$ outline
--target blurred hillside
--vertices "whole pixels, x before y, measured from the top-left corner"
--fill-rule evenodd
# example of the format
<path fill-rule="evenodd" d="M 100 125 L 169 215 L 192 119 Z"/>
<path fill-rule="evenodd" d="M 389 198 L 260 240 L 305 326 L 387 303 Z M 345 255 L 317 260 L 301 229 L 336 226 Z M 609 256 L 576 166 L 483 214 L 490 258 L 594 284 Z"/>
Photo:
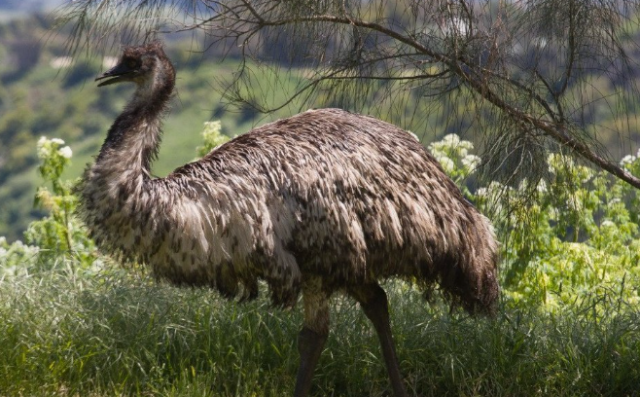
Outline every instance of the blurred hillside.
<path fill-rule="evenodd" d="M 0 235 L 12 240 L 20 238 L 26 226 L 30 221 L 43 215 L 43 210 L 32 208 L 37 179 L 36 141 L 42 136 L 61 138 L 73 149 L 73 162 L 68 178 L 76 178 L 97 153 L 108 128 L 133 92 L 133 86 L 123 85 L 98 89 L 93 82 L 94 78 L 112 64 L 118 55 L 116 50 L 111 56 L 73 59 L 67 58 L 65 34 L 51 35 L 52 23 L 50 19 L 37 14 L 26 19 L 15 19 L 0 26 Z M 213 88 L 213 76 L 230 76 L 236 71 L 238 62 L 231 57 L 223 62 L 215 62 L 221 57 L 213 51 L 204 55 L 192 51 L 190 42 L 176 39 L 165 42 L 166 49 L 178 71 L 177 90 L 170 113 L 165 121 L 165 132 L 160 157 L 153 170 L 156 175 L 164 176 L 177 167 L 196 158 L 195 148 L 203 141 L 200 135 L 205 121 L 222 119 L 224 133 L 233 135 L 249 130 L 254 126 L 296 112 L 286 108 L 281 112 L 267 117 L 250 108 L 225 111 L 222 102 L 221 93 Z"/>
<path fill-rule="evenodd" d="M 67 34 L 62 28 L 53 33 L 51 18 L 37 14 L 0 23 L 0 235 L 12 240 L 20 238 L 25 227 L 32 220 L 43 215 L 43 211 L 31 208 L 36 186 L 36 142 L 42 136 L 62 138 L 74 150 L 73 165 L 67 177 L 76 178 L 97 153 L 108 128 L 132 93 L 133 87 L 124 85 L 97 89 L 92 79 L 111 64 L 117 52 L 89 58 L 69 59 L 66 52 Z M 201 48 L 201 38 L 179 37 L 163 37 L 167 51 L 178 71 L 177 93 L 165 124 L 163 142 L 158 162 L 154 166 L 154 173 L 162 177 L 178 166 L 195 158 L 195 147 L 201 143 L 202 122 L 221 119 L 224 134 L 232 136 L 247 131 L 254 126 L 296 113 L 309 107 L 340 106 L 328 92 L 318 97 L 316 102 L 302 104 L 295 102 L 266 117 L 248 106 L 240 109 L 225 107 L 219 79 L 229 80 L 239 68 L 239 50 L 237 46 L 213 47 L 203 54 L 197 50 Z M 611 158 L 618 159 L 627 154 L 635 153 L 640 145 L 640 126 L 636 117 L 640 101 L 629 103 L 618 100 L 616 94 L 626 85 L 603 76 L 593 79 L 590 92 L 581 93 L 586 96 L 595 95 L 607 99 L 591 103 L 587 124 L 598 125 L 597 137 Z M 416 108 L 412 98 L 420 93 L 408 92 L 403 97 L 386 98 L 381 88 L 374 108 L 364 106 L 362 111 L 395 123 L 414 132 L 427 143 L 448 133 L 456 133 L 474 141 L 475 119 L 453 125 L 445 115 L 452 112 L 463 113 L 464 102 L 445 101 L 431 105 L 440 108 L 440 116 Z M 281 103 L 299 87 L 305 74 L 304 62 L 300 63 L 284 78 L 257 66 L 252 68 L 261 82 L 260 87 L 248 87 L 256 96 L 269 98 L 273 103 Z M 272 42 L 265 45 L 261 58 L 268 61 L 287 59 L 281 43 Z M 15 4 L 14 10 L 23 10 L 29 4 L 45 4 L 34 1 L 30 3 L 3 1 L 0 7 Z M 604 107 L 618 107 L 625 110 L 619 118 L 609 119 L 611 112 L 602 111 Z M 640 42 L 638 32 L 628 38 L 630 43 Z M 628 136 L 622 137 L 611 131 L 631 130 Z M 636 48 L 631 54 L 640 58 L 640 50 Z M 621 124 L 625 128 L 606 128 Z"/>
<path fill-rule="evenodd" d="M 0 22 L 6 22 L 18 18 L 25 18 L 34 13 L 50 11 L 60 6 L 64 0 L 0 0 Z"/>

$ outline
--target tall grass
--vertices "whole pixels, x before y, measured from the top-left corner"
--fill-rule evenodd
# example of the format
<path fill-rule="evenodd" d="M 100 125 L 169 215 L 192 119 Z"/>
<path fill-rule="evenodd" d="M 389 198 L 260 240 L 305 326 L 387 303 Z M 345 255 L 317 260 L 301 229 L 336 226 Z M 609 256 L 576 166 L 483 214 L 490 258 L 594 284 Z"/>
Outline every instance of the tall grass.
<path fill-rule="evenodd" d="M 291 396 L 298 360 L 295 339 L 302 320 L 298 311 L 281 311 L 270 307 L 266 299 L 242 304 L 225 301 L 206 289 L 179 289 L 128 273 L 104 271 L 97 277 L 76 277 L 71 267 L 64 271 L 53 271 L 36 277 L 25 275 L 0 282 L 0 396 Z M 520 308 L 503 308 L 496 319 L 474 319 L 460 313 L 449 314 L 444 305 L 426 306 L 419 293 L 406 284 L 393 282 L 385 286 L 390 295 L 393 325 L 402 371 L 412 396 L 640 396 L 640 310 L 617 300 L 604 304 L 605 310 L 593 310 L 593 304 L 603 308 L 601 297 L 595 295 L 552 315 Z M 313 396 L 386 396 L 391 392 L 375 334 L 356 304 L 343 296 L 333 299 L 332 332 L 314 378 Z"/>

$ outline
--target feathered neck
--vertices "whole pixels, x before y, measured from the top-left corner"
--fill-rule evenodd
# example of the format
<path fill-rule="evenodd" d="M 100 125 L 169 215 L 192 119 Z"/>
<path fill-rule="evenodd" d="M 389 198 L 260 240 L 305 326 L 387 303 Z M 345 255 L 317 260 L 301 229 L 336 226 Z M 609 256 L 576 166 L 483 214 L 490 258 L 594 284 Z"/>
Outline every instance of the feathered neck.
<path fill-rule="evenodd" d="M 112 125 L 95 163 L 86 169 L 82 181 L 76 188 L 81 198 L 78 212 L 88 228 L 91 236 L 101 248 L 119 255 L 124 260 L 146 261 L 151 244 L 162 239 L 156 238 L 163 230 L 158 229 L 158 225 L 170 224 L 151 215 L 156 208 L 169 208 L 161 200 L 171 200 L 170 194 L 162 194 L 160 184 L 151 183 L 150 168 L 151 162 L 156 156 L 160 140 L 161 119 L 171 97 L 175 81 L 175 72 L 170 62 L 161 54 L 156 56 L 151 75 L 137 87 L 134 96 Z M 142 236 L 149 237 L 143 241 Z"/>
<path fill-rule="evenodd" d="M 150 178 L 150 168 L 152 161 L 156 158 L 160 141 L 162 117 L 167 108 L 175 83 L 175 72 L 170 62 L 166 59 L 158 58 L 152 77 L 139 84 L 131 100 L 110 128 L 95 164 L 93 168 L 105 168 L 115 174 L 125 173 L 132 177 L 140 176 L 145 179 Z"/>

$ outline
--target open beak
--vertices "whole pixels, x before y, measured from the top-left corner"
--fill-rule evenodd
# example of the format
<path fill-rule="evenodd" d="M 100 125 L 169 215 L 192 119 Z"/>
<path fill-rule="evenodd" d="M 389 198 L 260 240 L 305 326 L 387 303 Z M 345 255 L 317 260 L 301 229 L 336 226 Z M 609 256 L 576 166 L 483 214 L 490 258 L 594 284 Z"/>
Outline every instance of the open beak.
<path fill-rule="evenodd" d="M 100 87 L 124 81 L 127 81 L 127 76 L 131 74 L 134 70 L 128 67 L 123 63 L 119 63 L 114 67 L 108 70 L 96 78 L 94 81 L 97 81 L 104 80 L 98 84 L 98 87 Z M 104 79 L 109 79 L 105 81 Z"/>

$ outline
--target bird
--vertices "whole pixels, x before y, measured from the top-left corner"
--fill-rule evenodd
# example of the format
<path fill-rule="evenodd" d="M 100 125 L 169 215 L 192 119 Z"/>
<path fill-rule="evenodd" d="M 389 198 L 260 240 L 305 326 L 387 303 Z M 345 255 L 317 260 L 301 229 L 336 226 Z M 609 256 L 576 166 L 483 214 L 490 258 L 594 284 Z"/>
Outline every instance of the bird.
<path fill-rule="evenodd" d="M 165 177 L 153 177 L 149 168 L 158 155 L 163 120 L 173 96 L 176 73 L 159 40 L 140 45 L 125 47 L 117 64 L 96 78 L 99 87 L 128 82 L 135 85 L 135 93 L 110 128 L 94 162 L 87 166 L 76 189 L 80 198 L 77 212 L 100 250 L 123 262 L 136 262 L 149 267 L 154 275 L 175 285 L 210 288 L 231 299 L 255 299 L 264 283 L 274 307 L 293 308 L 301 301 L 304 319 L 296 341 L 300 361 L 295 380 L 294 397 L 307 397 L 311 391 L 312 377 L 330 330 L 330 297 L 340 293 L 355 300 L 373 325 L 379 340 L 394 396 L 407 396 L 391 331 L 388 298 L 380 283 L 393 277 L 415 284 L 428 297 L 436 288 L 456 307 L 461 307 L 472 314 L 495 314 L 500 289 L 498 279 L 498 244 L 490 221 L 469 202 L 435 159 L 412 133 L 375 118 L 338 109 L 313 109 L 254 128 L 215 148 L 202 158 L 180 167 Z"/>

